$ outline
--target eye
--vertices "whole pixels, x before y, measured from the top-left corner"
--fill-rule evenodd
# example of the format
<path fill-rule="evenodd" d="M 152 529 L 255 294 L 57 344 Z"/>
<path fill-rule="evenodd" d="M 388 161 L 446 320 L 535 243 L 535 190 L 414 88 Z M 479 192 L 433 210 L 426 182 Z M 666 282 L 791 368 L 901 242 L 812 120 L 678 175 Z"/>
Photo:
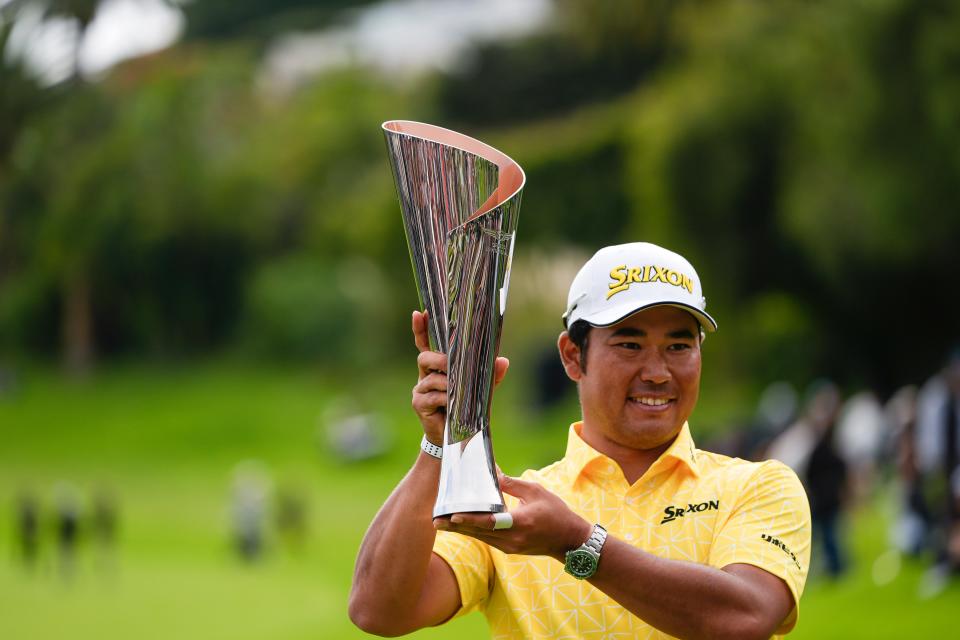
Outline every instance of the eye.
<path fill-rule="evenodd" d="M 693 347 L 687 343 L 674 343 L 668 346 L 668 350 L 673 351 L 685 351 L 690 349 Z"/>
<path fill-rule="evenodd" d="M 620 342 L 616 346 L 630 350 L 637 350 L 641 349 L 641 344 L 634 342 Z"/>

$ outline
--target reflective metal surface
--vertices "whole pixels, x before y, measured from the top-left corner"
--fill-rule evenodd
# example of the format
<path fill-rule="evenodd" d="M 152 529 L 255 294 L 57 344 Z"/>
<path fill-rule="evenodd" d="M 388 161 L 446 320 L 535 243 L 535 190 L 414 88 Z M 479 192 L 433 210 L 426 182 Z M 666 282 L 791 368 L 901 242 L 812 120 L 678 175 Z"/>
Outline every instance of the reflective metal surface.
<path fill-rule="evenodd" d="M 498 351 L 524 177 L 522 169 L 506 155 L 477 140 L 440 127 L 408 121 L 388 121 L 383 126 L 401 208 L 421 305 L 429 314 L 429 333 L 433 349 L 448 354 L 448 402 L 441 476 L 434 516 L 469 511 L 499 512 L 505 509 L 495 470 L 489 423 L 495 361 Z"/>

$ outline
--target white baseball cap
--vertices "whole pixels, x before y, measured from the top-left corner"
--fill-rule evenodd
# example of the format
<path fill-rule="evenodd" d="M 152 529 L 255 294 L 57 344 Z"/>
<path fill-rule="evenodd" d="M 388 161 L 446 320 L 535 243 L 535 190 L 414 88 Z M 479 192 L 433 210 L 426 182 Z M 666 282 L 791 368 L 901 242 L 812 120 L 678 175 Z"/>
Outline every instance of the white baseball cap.
<path fill-rule="evenodd" d="M 568 297 L 567 309 L 563 316 L 564 326 L 568 327 L 578 320 L 584 320 L 596 327 L 610 326 L 635 313 L 654 306 L 667 305 L 688 311 L 696 318 L 703 330 L 713 332 L 717 327 L 715 320 L 705 311 L 706 303 L 699 278 L 691 263 L 678 254 L 651 243 L 637 242 L 602 248 L 582 267 L 572 282 Z"/>

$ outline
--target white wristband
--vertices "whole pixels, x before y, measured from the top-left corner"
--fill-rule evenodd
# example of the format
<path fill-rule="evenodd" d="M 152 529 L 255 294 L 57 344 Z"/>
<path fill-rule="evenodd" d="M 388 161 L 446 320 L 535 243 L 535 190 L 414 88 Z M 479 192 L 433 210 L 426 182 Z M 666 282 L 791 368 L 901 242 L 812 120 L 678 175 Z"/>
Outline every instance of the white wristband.
<path fill-rule="evenodd" d="M 443 449 L 427 440 L 426 436 L 424 435 L 421 442 L 421 449 L 429 455 L 438 459 L 442 459 Z"/>

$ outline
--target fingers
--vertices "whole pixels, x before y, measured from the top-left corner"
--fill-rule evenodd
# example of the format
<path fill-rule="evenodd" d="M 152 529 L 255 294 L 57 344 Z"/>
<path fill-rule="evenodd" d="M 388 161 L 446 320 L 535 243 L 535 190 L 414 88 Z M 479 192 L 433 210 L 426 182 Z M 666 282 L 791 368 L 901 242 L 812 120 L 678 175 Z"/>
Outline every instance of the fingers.
<path fill-rule="evenodd" d="M 429 351 L 422 351 L 418 356 L 417 361 L 419 372 L 419 377 L 421 380 L 434 373 L 439 373 L 446 377 L 447 364 L 448 360 L 445 354 Z"/>
<path fill-rule="evenodd" d="M 415 394 L 412 401 L 412 406 L 417 414 L 424 417 L 428 417 L 438 413 L 445 414 L 447 403 L 447 394 L 442 392 L 430 392 L 426 393 Z"/>
<path fill-rule="evenodd" d="M 434 520 L 434 527 L 439 530 L 454 532 L 470 536 L 488 543 L 506 553 L 516 553 L 528 555 L 545 555 L 561 560 L 566 551 L 577 546 L 589 537 L 589 530 L 593 525 L 571 510 L 562 499 L 536 483 L 500 475 L 500 483 L 503 490 L 520 498 L 520 504 L 514 504 L 509 511 L 496 514 L 484 513 L 457 513 Z M 510 527 L 505 526 L 509 515 Z M 497 528 L 498 519 L 504 520 Z"/>
<path fill-rule="evenodd" d="M 526 501 L 532 498 L 538 494 L 542 488 L 539 484 L 504 475 L 498 470 L 498 478 L 501 490 L 508 494 Z"/>
<path fill-rule="evenodd" d="M 444 354 L 431 351 L 422 351 L 417 357 L 420 378 L 422 379 L 434 372 L 446 373 L 448 364 L 448 356 Z M 496 386 L 504 377 L 509 366 L 509 359 L 501 357 L 496 360 L 494 383 Z"/>
<path fill-rule="evenodd" d="M 457 513 L 451 516 L 434 519 L 434 526 L 437 530 L 450 531 L 469 536 L 486 543 L 507 553 L 525 553 L 532 552 L 536 555 L 537 549 L 529 548 L 528 536 L 521 528 L 520 532 L 514 528 L 507 528 L 495 529 L 496 522 L 494 514 Z"/>
<path fill-rule="evenodd" d="M 511 513 L 505 510 L 504 512 L 494 513 L 493 517 L 494 519 L 494 530 L 505 529 L 510 529 L 513 525 L 513 517 Z"/>
<path fill-rule="evenodd" d="M 498 386 L 505 376 L 510 364 L 509 360 L 505 357 L 498 357 L 495 362 L 494 386 Z"/>
<path fill-rule="evenodd" d="M 420 378 L 413 389 L 414 393 L 419 393 L 423 394 L 435 391 L 446 392 L 448 388 L 448 378 L 446 374 L 441 371 L 437 371 L 425 369 L 427 373 Z"/>
<path fill-rule="evenodd" d="M 428 314 L 426 311 L 422 312 L 414 310 L 412 316 L 412 330 L 414 337 L 416 347 L 421 352 L 430 351 L 428 327 Z"/>
<path fill-rule="evenodd" d="M 452 530 L 470 535 L 485 534 L 491 533 L 495 530 L 496 522 L 495 514 L 489 513 L 456 513 L 448 518 L 438 518 L 434 520 L 434 524 L 435 528 L 443 530 Z"/>
<path fill-rule="evenodd" d="M 429 441 L 434 443 L 443 442 L 443 433 L 447 402 L 447 356 L 430 350 L 428 330 L 428 312 L 412 311 L 411 326 L 417 348 L 420 352 L 417 359 L 419 375 L 417 383 L 412 390 L 412 405 L 423 427 Z"/>
<path fill-rule="evenodd" d="M 447 372 L 447 355 L 431 351 L 428 328 L 428 312 L 412 311 L 411 325 L 416 346 L 420 353 L 418 357 L 418 364 L 421 379 L 435 371 Z M 504 378 L 510 365 L 509 360 L 505 357 L 497 357 L 495 363 L 494 386 L 498 386 Z"/>
<path fill-rule="evenodd" d="M 435 372 L 424 376 L 421 370 L 421 378 L 413 389 L 412 405 L 417 414 L 423 416 L 430 416 L 439 412 L 445 412 L 447 404 L 447 375 Z"/>

